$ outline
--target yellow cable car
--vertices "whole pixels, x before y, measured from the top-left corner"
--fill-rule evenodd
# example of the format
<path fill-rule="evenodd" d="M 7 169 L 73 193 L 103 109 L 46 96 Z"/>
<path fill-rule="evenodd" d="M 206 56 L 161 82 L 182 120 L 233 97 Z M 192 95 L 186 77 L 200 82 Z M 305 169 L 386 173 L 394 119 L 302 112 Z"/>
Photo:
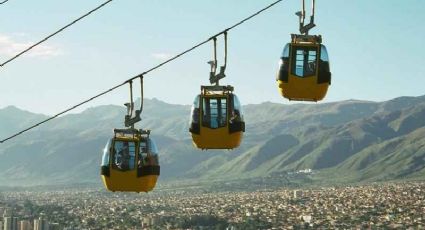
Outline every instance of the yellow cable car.
<path fill-rule="evenodd" d="M 322 37 L 319 35 L 308 35 L 308 31 L 314 27 L 314 0 L 313 1 L 311 20 L 309 24 L 304 26 L 305 10 L 303 0 L 303 11 L 296 13 L 300 18 L 300 29 L 301 35 L 292 34 L 291 42 L 286 45 L 283 51 L 280 62 L 279 70 L 277 76 L 277 82 L 280 94 L 284 97 L 290 100 L 305 101 L 319 101 L 324 98 L 331 83 L 331 75 L 328 54 L 326 48 L 322 43 Z"/>
<path fill-rule="evenodd" d="M 214 60 L 207 63 L 211 65 L 210 76 L 210 83 L 216 85 L 208 86 L 201 86 L 201 94 L 196 97 L 192 107 L 189 130 L 191 133 L 194 146 L 201 149 L 233 149 L 240 145 L 245 129 L 245 124 L 241 105 L 237 96 L 233 94 L 234 88 L 231 86 L 219 86 L 219 80 L 226 77 L 225 72 L 227 64 L 227 31 L 223 32 L 224 38 L 224 65 L 220 67 L 220 72 L 216 75 L 217 63 L 217 58 L 216 37 L 212 37 L 214 48 Z"/>
<path fill-rule="evenodd" d="M 114 136 L 109 140 L 104 149 L 101 167 L 101 174 L 102 180 L 106 188 L 111 191 L 142 192 L 147 192 L 152 190 L 155 186 L 160 172 L 160 168 L 158 158 L 158 151 L 154 141 L 150 137 L 150 130 L 135 129 L 134 125 L 141 120 L 140 115 L 143 110 L 143 76 L 140 77 L 141 93 L 141 100 L 140 109 L 134 111 L 132 84 L 131 80 L 128 82 L 130 86 L 130 96 L 131 102 L 125 104 L 127 108 L 127 114 L 125 117 L 125 122 L 126 129 L 114 129 Z"/>
<path fill-rule="evenodd" d="M 160 171 L 160 167 L 158 161 L 158 152 L 154 141 L 149 137 L 150 131 L 133 129 L 114 129 L 114 137 L 109 141 L 105 147 L 102 160 L 101 175 L 103 182 L 106 188 L 111 191 L 122 191 L 145 192 L 151 191 L 155 187 Z"/>
<path fill-rule="evenodd" d="M 233 92 L 233 87 L 229 86 L 201 86 L 201 94 L 196 97 L 193 104 L 191 113 L 190 130 L 194 146 L 201 149 L 232 149 L 237 147 L 240 145 L 245 129 L 245 125 L 243 117 L 242 108 L 238 98 Z"/>

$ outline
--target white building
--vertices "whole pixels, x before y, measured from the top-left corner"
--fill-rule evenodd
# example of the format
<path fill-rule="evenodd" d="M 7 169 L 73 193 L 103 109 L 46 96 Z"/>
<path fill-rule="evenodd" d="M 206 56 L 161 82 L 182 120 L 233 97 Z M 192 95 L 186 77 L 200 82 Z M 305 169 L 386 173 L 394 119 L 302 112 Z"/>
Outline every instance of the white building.
<path fill-rule="evenodd" d="M 18 230 L 18 218 L 16 217 L 6 216 L 8 217 L 4 217 L 3 220 L 4 220 L 3 227 L 4 230 Z"/>
<path fill-rule="evenodd" d="M 33 230 L 49 230 L 49 224 L 47 220 L 42 217 L 39 217 L 39 219 L 34 219 L 34 226 Z"/>
<path fill-rule="evenodd" d="M 300 190 L 294 190 L 293 194 L 293 198 L 296 199 L 302 197 L 302 191 Z"/>
<path fill-rule="evenodd" d="M 30 221 L 26 220 L 23 220 L 19 222 L 20 228 L 18 229 L 23 230 L 32 230 L 32 227 Z"/>

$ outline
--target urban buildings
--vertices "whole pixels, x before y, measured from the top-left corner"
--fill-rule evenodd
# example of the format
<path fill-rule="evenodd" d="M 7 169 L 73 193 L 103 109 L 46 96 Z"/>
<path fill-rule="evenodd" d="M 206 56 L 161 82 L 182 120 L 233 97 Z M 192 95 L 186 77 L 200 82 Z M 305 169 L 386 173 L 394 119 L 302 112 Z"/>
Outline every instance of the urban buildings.
<path fill-rule="evenodd" d="M 271 189 L 248 192 L 235 191 L 212 192 L 197 188 L 184 190 L 160 190 L 146 194 L 106 192 L 102 189 L 92 189 L 37 192 L 22 191 L 14 192 L 0 192 L 0 207 L 7 215 L 1 219 L 6 230 L 12 229 L 13 222 L 18 222 L 18 229 L 30 229 L 27 223 L 33 223 L 32 230 L 77 229 L 189 229 L 201 226 L 205 229 L 245 229 L 249 228 L 260 229 L 297 229 L 301 228 L 324 229 L 348 229 L 352 228 L 363 229 L 397 228 L 402 229 L 425 229 L 425 182 L 393 183 L 354 186 L 326 187 L 321 188 Z M 13 210 L 15 220 L 8 215 Z"/>

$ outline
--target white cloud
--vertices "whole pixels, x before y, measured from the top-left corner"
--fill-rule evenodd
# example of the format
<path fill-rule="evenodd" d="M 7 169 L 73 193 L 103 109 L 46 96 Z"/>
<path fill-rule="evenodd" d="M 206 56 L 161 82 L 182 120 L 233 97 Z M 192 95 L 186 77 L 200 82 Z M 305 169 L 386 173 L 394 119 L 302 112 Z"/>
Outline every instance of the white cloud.
<path fill-rule="evenodd" d="M 167 53 L 153 53 L 152 56 L 153 57 L 156 59 L 163 60 L 169 59 L 170 58 L 174 56 L 173 54 Z"/>
<path fill-rule="evenodd" d="M 10 57 L 15 55 L 26 49 L 35 43 L 30 41 L 21 42 L 23 41 L 18 41 L 9 36 L 0 34 L 0 55 L 2 56 L 6 56 Z M 24 55 L 31 57 L 50 57 L 57 56 L 63 53 L 61 51 L 59 48 L 53 46 L 41 44 L 35 47 L 26 54 Z"/>

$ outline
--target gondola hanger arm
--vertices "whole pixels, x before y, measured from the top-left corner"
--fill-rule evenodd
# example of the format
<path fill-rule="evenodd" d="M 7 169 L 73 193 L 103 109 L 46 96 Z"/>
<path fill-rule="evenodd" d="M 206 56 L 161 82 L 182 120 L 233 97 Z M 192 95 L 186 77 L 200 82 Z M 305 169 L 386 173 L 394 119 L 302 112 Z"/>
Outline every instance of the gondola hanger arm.
<path fill-rule="evenodd" d="M 305 25 L 305 14 L 306 16 L 305 9 L 305 0 L 301 0 L 302 2 L 302 10 L 297 12 L 296 13 L 296 14 L 299 18 L 299 28 L 300 34 L 307 35 L 308 35 L 309 31 L 317 25 L 314 24 L 315 10 L 315 0 L 312 0 L 312 4 L 311 8 L 312 12 L 311 13 L 310 20 L 309 24 Z"/>
<path fill-rule="evenodd" d="M 143 109 L 143 102 L 144 98 L 143 87 L 143 75 L 142 75 L 138 78 L 140 78 L 141 96 L 140 109 L 134 111 L 134 105 L 132 87 L 132 80 L 129 81 L 130 89 L 130 103 L 129 103 L 124 104 L 126 105 L 128 114 L 125 117 L 125 126 L 128 127 L 134 128 L 134 126 L 137 122 L 141 121 L 141 113 Z"/>
<path fill-rule="evenodd" d="M 216 37 L 213 38 L 214 48 L 214 68 L 211 68 L 215 71 L 211 71 L 210 74 L 210 83 L 218 86 L 219 84 L 219 80 L 220 80 L 226 77 L 225 72 L 227 65 L 227 30 L 226 30 L 219 34 L 223 34 L 224 40 L 224 65 L 222 66 L 220 66 L 220 71 L 217 75 L 216 73 L 217 65 L 217 56 L 216 41 Z"/>

